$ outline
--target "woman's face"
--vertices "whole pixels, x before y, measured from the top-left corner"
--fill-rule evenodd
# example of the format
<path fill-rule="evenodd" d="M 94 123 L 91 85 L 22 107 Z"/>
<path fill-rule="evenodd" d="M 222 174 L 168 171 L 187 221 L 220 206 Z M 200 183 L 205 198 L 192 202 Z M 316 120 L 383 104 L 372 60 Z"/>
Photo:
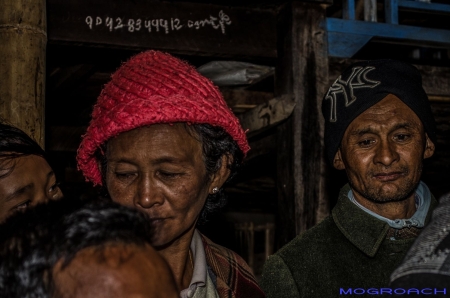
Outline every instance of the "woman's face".
<path fill-rule="evenodd" d="M 53 171 L 45 159 L 36 155 L 29 155 L 0 161 L 0 178 L 0 195 L 0 223 L 16 211 L 24 210 L 28 207 L 54 199 L 61 199 L 62 193 L 57 183 L 55 175 Z"/>
<path fill-rule="evenodd" d="M 195 228 L 195 224 L 209 194 L 212 190 L 211 182 L 207 175 L 202 153 L 202 144 L 188 132 L 182 124 L 156 124 L 122 133 L 108 141 L 106 153 L 107 164 L 106 175 L 106 186 L 112 200 L 121 204 L 134 207 L 146 213 L 150 216 L 154 230 L 153 243 L 155 247 L 167 246 L 182 238 Z"/>

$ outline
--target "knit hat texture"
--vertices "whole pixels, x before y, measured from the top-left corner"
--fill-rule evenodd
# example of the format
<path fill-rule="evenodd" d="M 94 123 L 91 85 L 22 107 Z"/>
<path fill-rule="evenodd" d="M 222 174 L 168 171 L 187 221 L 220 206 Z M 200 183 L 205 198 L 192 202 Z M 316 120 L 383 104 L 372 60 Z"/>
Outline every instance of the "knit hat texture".
<path fill-rule="evenodd" d="M 93 109 L 92 118 L 86 133 L 83 137 L 77 153 L 78 168 L 82 171 L 86 179 L 91 181 L 96 185 L 102 185 L 101 175 L 95 155 L 100 146 L 109 139 L 123 132 L 144 126 L 160 123 L 172 123 L 179 122 L 208 124 L 221 127 L 232 137 L 245 155 L 250 148 L 247 141 L 245 133 L 236 117 L 227 105 L 217 87 L 208 79 L 203 76 L 192 66 L 185 62 L 166 53 L 155 51 L 146 51 L 132 57 L 113 74 L 110 82 L 105 85 Z"/>
<path fill-rule="evenodd" d="M 422 78 L 420 72 L 414 66 L 397 60 L 384 59 L 382 60 L 362 61 L 351 65 L 335 80 L 324 97 L 322 103 L 322 112 L 325 119 L 325 133 L 324 137 L 326 154 L 328 159 L 332 163 L 347 128 L 353 120 L 366 110 L 376 104 L 388 95 L 393 94 L 405 103 L 420 119 L 429 138 L 436 144 L 436 126 L 428 98 L 422 86 Z"/>

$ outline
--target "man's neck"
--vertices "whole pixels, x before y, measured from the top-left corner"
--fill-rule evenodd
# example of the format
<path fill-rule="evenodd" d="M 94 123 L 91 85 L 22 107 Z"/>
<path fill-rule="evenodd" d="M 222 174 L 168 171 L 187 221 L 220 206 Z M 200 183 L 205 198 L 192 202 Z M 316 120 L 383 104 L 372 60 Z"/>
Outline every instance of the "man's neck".
<path fill-rule="evenodd" d="M 373 212 L 381 216 L 392 220 L 399 219 L 407 219 L 413 216 L 416 211 L 415 192 L 411 196 L 404 200 L 396 202 L 381 203 L 377 203 L 369 200 L 363 197 L 359 194 L 357 192 L 353 191 L 354 198 L 359 204 Z"/>

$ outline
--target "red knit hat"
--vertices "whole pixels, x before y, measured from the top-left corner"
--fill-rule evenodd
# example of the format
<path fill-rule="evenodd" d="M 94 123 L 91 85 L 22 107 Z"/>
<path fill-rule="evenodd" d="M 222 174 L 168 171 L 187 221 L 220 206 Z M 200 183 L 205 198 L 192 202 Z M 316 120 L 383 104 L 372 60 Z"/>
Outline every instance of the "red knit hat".
<path fill-rule="evenodd" d="M 92 181 L 95 185 L 102 184 L 101 175 L 95 155 L 101 144 L 120 133 L 151 124 L 183 122 L 192 123 L 204 123 L 221 127 L 230 134 L 245 155 L 250 148 L 247 141 L 245 133 L 236 117 L 228 107 L 217 87 L 208 79 L 199 74 L 191 65 L 168 54 L 157 51 L 147 51 L 133 57 L 125 63 L 113 74 L 110 82 L 105 85 L 93 109 L 92 119 L 86 133 L 83 138 L 77 153 L 78 168 L 82 171 L 86 179 Z"/>

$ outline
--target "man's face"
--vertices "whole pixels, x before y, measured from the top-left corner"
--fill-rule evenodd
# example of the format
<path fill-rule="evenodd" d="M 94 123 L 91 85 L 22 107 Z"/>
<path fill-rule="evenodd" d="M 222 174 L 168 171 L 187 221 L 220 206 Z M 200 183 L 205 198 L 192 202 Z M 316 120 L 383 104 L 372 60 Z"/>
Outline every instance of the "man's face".
<path fill-rule="evenodd" d="M 53 270 L 53 277 L 55 285 L 55 291 L 52 297 L 59 298 L 116 298 L 132 297 L 139 298 L 152 298 L 161 297 L 175 298 L 179 296 L 172 274 L 167 264 L 157 252 L 148 245 L 144 246 L 117 244 L 107 244 L 103 246 L 91 247 L 79 251 L 67 267 L 62 268 L 62 260 L 56 264 Z"/>
<path fill-rule="evenodd" d="M 20 210 L 24 210 L 28 207 L 54 199 L 61 199 L 62 193 L 57 183 L 55 175 L 53 171 L 45 159 L 36 155 L 28 155 L 6 160 L 0 160 L 1 167 L 0 172 L 0 176 L 4 176 L 0 180 L 0 222 L 1 222 L 15 212 Z"/>
<path fill-rule="evenodd" d="M 387 202 L 400 201 L 412 196 L 415 188 L 420 180 L 423 159 L 433 156 L 434 150 L 434 145 L 425 133 L 422 123 L 415 113 L 395 95 L 388 95 L 382 100 L 358 116 L 348 127 L 343 137 L 341 145 L 334 159 L 334 166 L 338 169 L 345 169 L 351 186 L 357 198 L 363 198 L 375 202 Z"/>

